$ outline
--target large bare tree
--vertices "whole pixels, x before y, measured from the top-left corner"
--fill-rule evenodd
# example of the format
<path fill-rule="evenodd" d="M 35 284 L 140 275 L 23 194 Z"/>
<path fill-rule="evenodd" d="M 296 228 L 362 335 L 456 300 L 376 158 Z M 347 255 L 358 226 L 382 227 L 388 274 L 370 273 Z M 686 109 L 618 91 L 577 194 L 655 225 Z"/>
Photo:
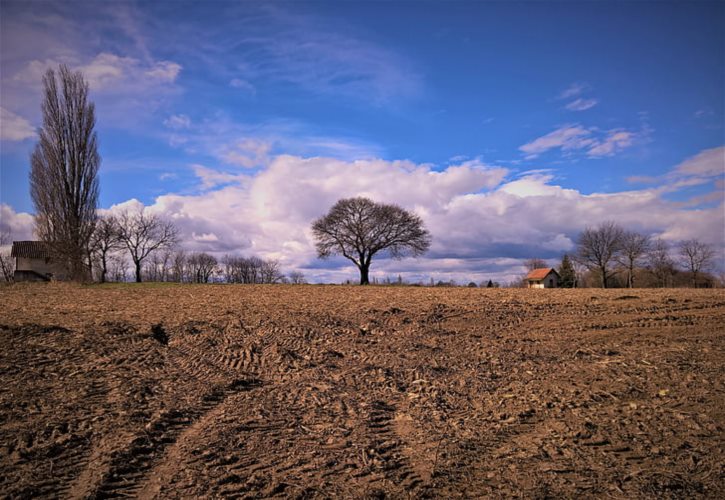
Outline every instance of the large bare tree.
<path fill-rule="evenodd" d="M 576 259 L 589 270 L 599 274 L 601 286 L 607 289 L 608 282 L 615 273 L 609 264 L 617 258 L 620 252 L 624 230 L 614 222 L 607 221 L 594 228 L 586 228 L 578 237 Z"/>
<path fill-rule="evenodd" d="M 90 239 L 95 226 L 98 197 L 98 182 L 97 175 L 100 164 L 100 157 L 97 151 L 94 104 L 88 100 L 89 87 L 80 72 L 73 72 L 62 64 L 57 73 L 50 68 L 43 77 L 44 97 L 42 105 L 43 123 L 39 133 L 39 140 L 31 156 L 30 189 L 36 212 L 36 227 L 39 238 L 48 243 L 54 257 L 67 268 L 67 272 L 72 279 L 80 280 L 88 278 L 87 257 Z"/>
<path fill-rule="evenodd" d="M 142 263 L 152 253 L 158 250 L 171 248 L 178 242 L 178 231 L 172 222 L 165 220 L 154 214 L 148 214 L 141 210 L 134 213 L 124 212 L 118 218 L 119 234 L 121 240 L 128 250 L 135 267 L 135 282 L 142 282 Z"/>
<path fill-rule="evenodd" d="M 620 251 L 617 257 L 617 261 L 624 267 L 627 272 L 627 288 L 633 288 L 634 284 L 634 270 L 640 263 L 647 253 L 650 245 L 650 236 L 632 231 L 624 231 L 621 238 L 621 242 Z"/>
<path fill-rule="evenodd" d="M 100 274 L 99 281 L 102 283 L 106 282 L 109 265 L 109 259 L 112 253 L 123 248 L 123 242 L 121 241 L 118 223 L 114 216 L 109 215 L 104 217 L 99 218 L 91 238 L 90 244 L 91 252 L 100 264 Z"/>
<path fill-rule="evenodd" d="M 419 216 L 393 204 L 377 203 L 367 198 L 358 197 L 339 200 L 326 215 L 315 221 L 312 227 L 318 255 L 322 259 L 334 255 L 341 255 L 354 263 L 360 271 L 360 285 L 369 285 L 369 271 L 372 259 L 378 253 L 386 253 L 393 258 L 401 258 L 407 255 L 420 256 L 430 248 L 431 237 Z"/>
<path fill-rule="evenodd" d="M 680 242 L 678 249 L 679 256 L 682 264 L 692 275 L 692 280 L 694 288 L 698 286 L 698 277 L 701 272 L 709 268 L 715 256 L 715 252 L 712 247 L 696 239 L 691 239 Z"/>

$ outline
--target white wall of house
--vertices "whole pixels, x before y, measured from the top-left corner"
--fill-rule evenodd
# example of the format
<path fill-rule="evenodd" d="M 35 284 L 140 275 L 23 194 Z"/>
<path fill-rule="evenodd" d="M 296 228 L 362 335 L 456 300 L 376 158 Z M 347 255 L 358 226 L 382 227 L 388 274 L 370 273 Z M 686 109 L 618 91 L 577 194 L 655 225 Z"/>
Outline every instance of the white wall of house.
<path fill-rule="evenodd" d="M 16 270 L 21 271 L 33 271 L 43 275 L 50 274 L 57 276 L 61 271 L 53 262 L 48 259 L 36 259 L 17 257 L 16 260 Z"/>
<path fill-rule="evenodd" d="M 528 280 L 528 288 L 558 288 L 559 285 L 558 280 L 558 276 L 554 272 L 550 272 L 543 280 Z"/>

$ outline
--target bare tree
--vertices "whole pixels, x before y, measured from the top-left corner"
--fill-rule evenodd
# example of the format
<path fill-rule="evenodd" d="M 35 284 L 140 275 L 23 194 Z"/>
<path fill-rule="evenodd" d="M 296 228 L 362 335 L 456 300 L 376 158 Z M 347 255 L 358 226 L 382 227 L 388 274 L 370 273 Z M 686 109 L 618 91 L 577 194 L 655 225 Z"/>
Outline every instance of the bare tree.
<path fill-rule="evenodd" d="M 166 251 L 161 252 L 158 260 L 159 264 L 159 279 L 164 282 L 169 281 L 170 277 L 170 269 L 172 261 L 172 256 L 173 252 L 169 249 L 164 250 Z"/>
<path fill-rule="evenodd" d="M 171 248 L 178 242 L 178 232 L 173 223 L 152 214 L 147 214 L 142 210 L 131 214 L 127 212 L 122 214 L 118 217 L 119 231 L 120 238 L 128 250 L 135 267 L 135 282 L 142 282 L 142 263 L 149 255 L 158 250 Z"/>
<path fill-rule="evenodd" d="M 712 247 L 696 239 L 690 239 L 680 243 L 678 247 L 678 252 L 683 266 L 691 272 L 692 276 L 693 287 L 698 287 L 698 275 L 703 271 L 709 269 L 715 256 L 715 252 Z"/>
<path fill-rule="evenodd" d="M 658 283 L 662 288 L 667 287 L 675 271 L 674 263 L 669 254 L 669 246 L 667 242 L 661 239 L 657 239 L 651 242 L 647 255 L 647 265 L 650 271 L 655 277 Z"/>
<path fill-rule="evenodd" d="M 187 263 L 191 280 L 196 283 L 208 283 L 213 273 L 216 271 L 218 262 L 215 257 L 207 253 L 201 252 L 203 253 L 193 253 L 188 256 Z"/>
<path fill-rule="evenodd" d="M 143 281 L 147 281 L 155 282 L 159 281 L 159 271 L 160 259 L 159 252 L 154 251 L 156 252 L 152 252 L 146 260 L 142 270 Z"/>
<path fill-rule="evenodd" d="M 10 251 L 3 250 L 2 247 L 12 244 L 12 237 L 9 230 L 2 230 L 0 233 L 0 269 L 4 281 L 9 282 L 13 281 L 14 275 L 15 264 Z"/>
<path fill-rule="evenodd" d="M 339 200 L 327 214 L 314 222 L 312 227 L 318 255 L 322 259 L 335 255 L 341 255 L 354 263 L 360 271 L 360 285 L 369 285 L 369 271 L 372 258 L 379 253 L 385 252 L 393 258 L 401 258 L 407 255 L 420 256 L 429 249 L 431 241 L 430 233 L 426 230 L 420 217 L 394 204 L 377 203 L 367 198 L 359 197 Z"/>
<path fill-rule="evenodd" d="M 650 236 L 631 231 L 624 231 L 621 238 L 620 251 L 616 258 L 619 263 L 624 267 L 627 272 L 627 288 L 633 288 L 634 284 L 634 271 L 639 265 L 647 253 L 651 242 Z"/>
<path fill-rule="evenodd" d="M 112 253 L 123 248 L 123 244 L 120 239 L 118 223 L 114 217 L 109 215 L 98 219 L 94 232 L 91 237 L 90 244 L 91 253 L 95 256 L 100 266 L 100 277 L 99 281 L 102 283 L 106 282 L 108 268 L 109 258 Z"/>
<path fill-rule="evenodd" d="M 303 273 L 299 271 L 293 271 L 289 273 L 289 283 L 297 285 L 302 284 L 306 284 L 307 282 Z"/>
<path fill-rule="evenodd" d="M 283 273 L 280 270 L 279 261 L 272 259 L 267 259 L 269 260 L 264 260 L 261 269 L 261 275 L 262 283 L 269 284 L 274 284 L 283 282 L 285 277 Z"/>
<path fill-rule="evenodd" d="M 36 229 L 40 238 L 48 244 L 55 258 L 66 267 L 70 277 L 77 280 L 87 279 L 89 271 L 86 260 L 89 242 L 95 226 L 98 197 L 98 182 L 97 175 L 100 164 L 100 157 L 97 151 L 94 104 L 88 101 L 88 85 L 81 72 L 73 72 L 61 64 L 57 77 L 55 70 L 49 69 L 43 77 L 44 99 L 42 104 L 43 124 L 39 132 L 39 141 L 31 155 L 30 189 L 36 212 Z"/>
<path fill-rule="evenodd" d="M 280 271 L 279 261 L 273 260 L 265 260 L 255 256 L 251 257 L 228 256 L 228 255 L 223 258 L 225 280 L 230 283 L 259 284 L 272 284 L 284 282 L 285 277 Z"/>
<path fill-rule="evenodd" d="M 607 288 L 608 281 L 617 272 L 611 272 L 610 263 L 617 258 L 621 248 L 621 244 L 624 231 L 622 228 L 613 222 L 605 222 L 594 228 L 587 228 L 579 235 L 576 259 L 591 271 L 597 272 L 600 276 L 601 284 L 603 288 Z"/>
<path fill-rule="evenodd" d="M 170 277 L 171 281 L 178 282 L 183 282 L 185 277 L 185 273 L 187 258 L 186 253 L 182 250 L 178 250 L 172 254 L 171 258 L 170 271 Z"/>
<path fill-rule="evenodd" d="M 126 281 L 128 272 L 128 263 L 123 255 L 114 254 L 110 257 L 109 262 L 109 274 L 112 281 L 121 282 Z"/>

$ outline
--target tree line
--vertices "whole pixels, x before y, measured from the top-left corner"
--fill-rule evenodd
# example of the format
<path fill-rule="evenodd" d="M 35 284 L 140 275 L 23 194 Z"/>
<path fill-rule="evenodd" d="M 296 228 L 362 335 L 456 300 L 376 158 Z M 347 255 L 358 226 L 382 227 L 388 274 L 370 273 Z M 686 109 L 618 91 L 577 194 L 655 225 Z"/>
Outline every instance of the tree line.
<path fill-rule="evenodd" d="M 219 260 L 215 256 L 205 252 L 190 252 L 177 248 L 178 232 L 173 223 L 153 214 L 138 211 L 134 213 L 125 212 L 117 216 L 111 215 L 99 217 L 88 248 L 88 267 L 91 279 L 102 283 L 108 281 L 127 281 L 131 270 L 135 282 L 148 281 L 198 283 L 220 282 L 252 284 L 263 284 L 286 283 L 301 284 L 305 282 L 304 274 L 296 270 L 286 277 L 281 271 L 279 261 L 252 256 L 248 257 L 228 255 Z"/>
<path fill-rule="evenodd" d="M 136 282 L 151 281 L 257 283 L 304 282 L 304 276 L 298 271 L 284 277 L 277 261 L 251 257 L 227 256 L 220 261 L 209 253 L 178 250 L 179 232 L 173 223 L 143 210 L 102 217 L 97 214 L 99 156 L 97 150 L 94 104 L 88 100 L 88 84 L 80 72 L 73 72 L 61 64 L 57 73 L 51 68 L 44 74 L 43 122 L 37 143 L 31 155 L 30 188 L 36 211 L 36 232 L 47 245 L 55 261 L 67 270 L 68 277 L 75 280 L 125 281 L 131 272 Z M 571 256 L 565 255 L 560 267 L 562 286 L 584 286 L 596 280 L 600 286 L 643 286 L 644 272 L 661 286 L 673 286 L 680 266 L 689 274 L 692 286 L 699 286 L 714 260 L 715 250 L 698 240 L 682 241 L 676 247 L 677 263 L 666 241 L 625 229 L 613 222 L 606 222 L 585 230 L 578 236 L 576 252 Z M 422 255 L 430 249 L 431 236 L 420 217 L 394 204 L 377 203 L 366 197 L 340 199 L 325 215 L 314 221 L 311 227 L 318 257 L 325 259 L 337 254 L 349 260 L 359 269 L 361 285 L 368 285 L 372 259 L 383 254 L 394 259 Z M 0 255 L 0 268 L 7 279 L 9 267 L 6 255 Z M 544 261 L 528 263 L 546 268 Z"/>
<path fill-rule="evenodd" d="M 717 253 L 713 247 L 697 239 L 687 239 L 672 244 L 662 239 L 643 233 L 626 229 L 611 220 L 595 226 L 587 228 L 578 235 L 574 254 L 564 255 L 558 269 L 561 287 L 638 287 L 715 286 L 719 280 L 707 272 L 715 267 Z M 528 270 L 549 266 L 542 259 L 530 259 L 525 263 Z"/>

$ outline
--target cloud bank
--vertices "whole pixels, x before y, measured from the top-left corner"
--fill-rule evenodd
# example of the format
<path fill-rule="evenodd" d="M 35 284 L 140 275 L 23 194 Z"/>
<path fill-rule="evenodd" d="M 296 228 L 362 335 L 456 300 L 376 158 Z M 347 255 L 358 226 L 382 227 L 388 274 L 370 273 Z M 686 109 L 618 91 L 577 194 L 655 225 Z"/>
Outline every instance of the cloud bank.
<path fill-rule="evenodd" d="M 507 169 L 488 166 L 475 160 L 449 166 L 442 171 L 407 161 L 364 160 L 346 161 L 332 158 L 283 155 L 274 157 L 266 169 L 256 172 L 229 173 L 199 165 L 191 166 L 198 182 L 196 193 L 161 195 L 145 209 L 169 218 L 179 226 L 185 249 L 211 252 L 220 257 L 228 253 L 279 259 L 285 270 L 302 269 L 312 281 L 337 281 L 356 278 L 356 270 L 344 259 L 317 261 L 310 229 L 311 222 L 322 215 L 340 198 L 365 195 L 377 201 L 396 203 L 419 214 L 434 237 L 430 252 L 424 258 L 395 261 L 380 257 L 373 265 L 372 275 L 379 277 L 402 275 L 409 280 L 454 279 L 460 282 L 492 279 L 504 282 L 515 279 L 523 270 L 522 260 L 535 256 L 557 263 L 563 253 L 573 251 L 577 234 L 586 227 L 611 219 L 628 228 L 649 233 L 673 241 L 697 237 L 723 251 L 725 216 L 723 201 L 714 207 L 689 209 L 663 198 L 659 187 L 615 193 L 584 193 L 558 185 L 551 173 L 536 171 L 517 176 Z M 707 159 L 716 154 L 706 151 L 671 170 L 681 177 L 711 172 Z M 16 214 L 3 205 L 3 223 L 18 228 L 28 221 L 28 214 Z M 136 199 L 109 208 L 111 213 L 144 208 Z"/>
<path fill-rule="evenodd" d="M 419 214 L 434 237 L 431 251 L 423 258 L 397 261 L 381 258 L 373 264 L 373 276 L 402 275 L 410 280 L 444 279 L 509 281 L 522 272 L 522 259 L 538 256 L 556 264 L 562 253 L 573 251 L 577 234 L 586 227 L 614 219 L 625 227 L 649 233 L 673 241 L 696 237 L 722 250 L 725 219 L 722 200 L 716 207 L 688 209 L 663 198 L 659 187 L 615 193 L 586 194 L 558 185 L 551 173 L 533 172 L 516 176 L 508 170 L 470 161 L 437 171 L 430 166 L 404 161 L 365 160 L 349 162 L 331 158 L 283 155 L 275 157 L 266 169 L 253 173 L 228 173 L 199 165 L 192 166 L 198 181 L 198 192 L 191 194 L 167 194 L 159 197 L 145 209 L 172 219 L 180 227 L 184 248 L 218 254 L 252 254 L 280 260 L 286 270 L 301 269 L 314 281 L 337 281 L 355 277 L 355 271 L 346 260 L 317 261 L 310 231 L 312 221 L 325 213 L 340 197 L 367 196 L 377 201 L 396 203 Z M 8 206 L 3 206 L 3 223 L 18 228 L 28 221 L 28 214 L 14 214 Z M 673 172 L 693 170 L 700 176 L 700 161 L 696 157 L 675 168 Z M 109 208 L 114 212 L 144 207 L 139 201 L 132 200 Z"/>

